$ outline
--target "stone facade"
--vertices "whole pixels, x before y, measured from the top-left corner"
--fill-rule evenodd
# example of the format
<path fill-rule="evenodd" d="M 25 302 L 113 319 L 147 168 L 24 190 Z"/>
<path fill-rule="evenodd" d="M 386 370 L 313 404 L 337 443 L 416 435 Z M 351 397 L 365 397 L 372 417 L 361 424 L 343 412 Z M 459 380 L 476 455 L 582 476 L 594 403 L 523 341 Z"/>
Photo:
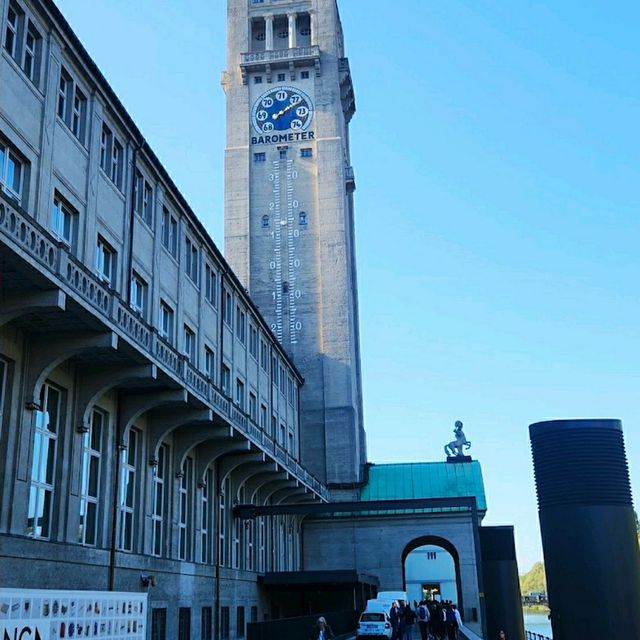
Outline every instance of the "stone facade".
<path fill-rule="evenodd" d="M 328 490 L 301 465 L 298 399 L 302 378 L 256 307 L 54 4 L 48 0 L 0 0 L 1 47 L 0 60 L 0 572 L 3 587 L 149 590 L 153 638 L 208 638 L 213 634 L 244 637 L 244 624 L 272 613 L 257 584 L 258 572 L 299 568 L 301 531 L 298 517 L 262 518 L 247 524 L 231 516 L 237 502 L 276 504 L 289 500 L 324 500 Z M 140 575 L 155 575 L 156 586 L 144 587 Z"/>
<path fill-rule="evenodd" d="M 227 142 L 225 169 L 225 255 L 306 380 L 301 395 L 301 458 L 316 475 L 337 489 L 360 481 L 366 458 L 365 434 L 363 429 L 353 202 L 354 184 L 347 131 L 355 106 L 348 61 L 345 56 L 341 24 L 335 0 L 228 0 L 228 65 L 222 79 L 227 98 Z"/>

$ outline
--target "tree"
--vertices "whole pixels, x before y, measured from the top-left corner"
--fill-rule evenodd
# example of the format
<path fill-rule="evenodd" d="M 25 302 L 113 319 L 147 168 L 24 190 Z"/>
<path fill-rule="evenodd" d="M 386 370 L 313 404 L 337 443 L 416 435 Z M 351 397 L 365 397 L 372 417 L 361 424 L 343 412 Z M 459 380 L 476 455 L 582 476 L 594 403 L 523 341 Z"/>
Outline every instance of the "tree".
<path fill-rule="evenodd" d="M 531 593 L 546 593 L 546 577 L 544 565 L 542 562 L 536 562 L 529 572 L 519 577 L 522 596 Z"/>

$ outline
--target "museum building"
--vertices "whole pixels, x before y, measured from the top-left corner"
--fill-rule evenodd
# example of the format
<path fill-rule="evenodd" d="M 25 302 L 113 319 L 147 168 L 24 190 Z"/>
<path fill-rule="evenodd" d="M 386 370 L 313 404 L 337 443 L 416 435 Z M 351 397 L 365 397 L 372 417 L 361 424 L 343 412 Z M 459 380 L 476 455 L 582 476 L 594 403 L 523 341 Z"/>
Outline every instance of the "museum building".
<path fill-rule="evenodd" d="M 362 412 L 353 201 L 355 186 L 348 141 L 348 124 L 356 108 L 336 0 L 229 0 L 228 68 L 222 76 L 228 104 L 225 198 L 226 261 L 52 0 L 0 0 L 0 431 L 0 587 L 145 592 L 149 596 L 148 638 L 244 638 L 247 623 L 364 603 L 377 589 L 403 589 L 405 556 L 420 545 L 436 544 L 450 552 L 455 564 L 458 602 L 469 625 L 480 632 L 485 624 L 482 549 L 486 503 L 479 463 L 367 464 Z"/>

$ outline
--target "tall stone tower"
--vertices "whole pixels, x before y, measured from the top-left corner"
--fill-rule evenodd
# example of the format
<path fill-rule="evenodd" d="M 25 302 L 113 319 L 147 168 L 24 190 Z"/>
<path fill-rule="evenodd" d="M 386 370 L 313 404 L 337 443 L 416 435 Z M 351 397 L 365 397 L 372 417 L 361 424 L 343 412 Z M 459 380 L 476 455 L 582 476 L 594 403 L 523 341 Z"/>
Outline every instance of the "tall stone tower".
<path fill-rule="evenodd" d="M 355 110 L 354 95 L 336 0 L 228 0 L 228 36 L 227 69 L 222 78 L 227 100 L 227 128 L 225 178 L 225 253 L 229 262 L 306 379 L 301 398 L 301 455 L 303 463 L 317 476 L 339 490 L 361 480 L 366 454 L 365 435 L 363 427 L 353 203 L 354 180 L 349 147 L 349 122 Z"/>

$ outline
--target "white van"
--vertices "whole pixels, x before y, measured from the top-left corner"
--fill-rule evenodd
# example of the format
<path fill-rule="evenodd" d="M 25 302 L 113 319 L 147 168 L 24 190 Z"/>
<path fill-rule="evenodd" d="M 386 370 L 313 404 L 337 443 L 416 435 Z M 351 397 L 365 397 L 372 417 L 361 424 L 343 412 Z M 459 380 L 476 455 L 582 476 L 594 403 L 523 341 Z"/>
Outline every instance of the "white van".
<path fill-rule="evenodd" d="M 380 603 L 384 611 L 388 613 L 391 608 L 393 602 L 397 600 L 401 606 L 402 605 L 407 602 L 407 593 L 399 591 L 385 591 L 377 593 L 376 601 Z"/>
<path fill-rule="evenodd" d="M 378 638 L 386 640 L 390 640 L 392 636 L 392 630 L 388 612 L 384 607 L 383 603 L 377 600 L 369 600 L 366 608 L 360 617 L 357 628 L 357 638 Z"/>

